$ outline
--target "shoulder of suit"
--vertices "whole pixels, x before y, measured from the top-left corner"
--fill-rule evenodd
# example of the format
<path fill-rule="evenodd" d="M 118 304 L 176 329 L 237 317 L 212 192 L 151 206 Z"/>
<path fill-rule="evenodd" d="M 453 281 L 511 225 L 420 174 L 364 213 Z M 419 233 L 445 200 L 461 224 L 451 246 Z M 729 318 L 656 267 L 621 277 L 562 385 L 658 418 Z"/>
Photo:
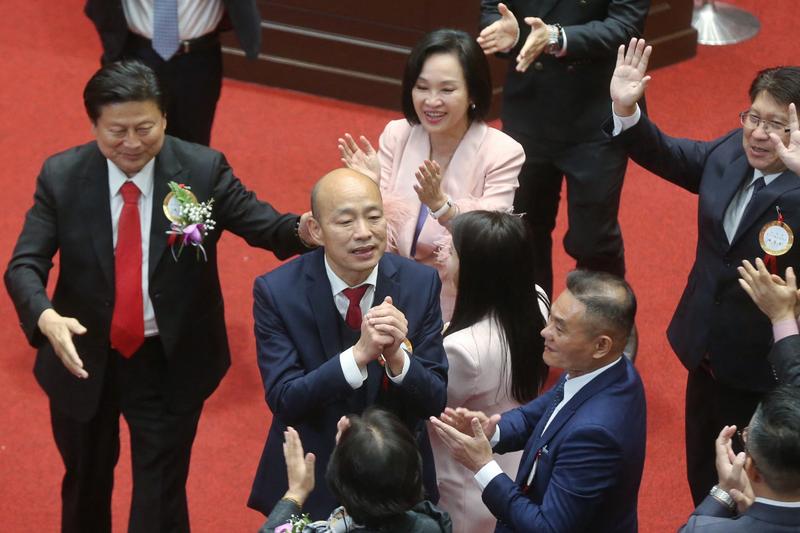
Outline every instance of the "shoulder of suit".
<path fill-rule="evenodd" d="M 415 126 L 413 126 L 404 118 L 393 120 L 387 123 L 383 131 L 382 137 L 385 139 L 390 137 L 394 142 L 403 141 L 409 137 Z"/>
<path fill-rule="evenodd" d="M 493 127 L 486 125 L 485 138 L 486 143 L 490 143 L 493 151 L 498 151 L 517 152 L 524 155 L 524 150 L 521 144 L 507 134 Z"/>
<path fill-rule="evenodd" d="M 429 276 L 433 275 L 438 276 L 437 270 L 432 267 L 411 259 L 389 252 L 385 252 L 382 261 L 386 261 L 392 264 L 400 271 L 404 274 L 407 274 L 419 276 Z"/>
<path fill-rule="evenodd" d="M 212 148 L 199 144 L 188 142 L 166 134 L 161 153 L 172 153 L 183 162 L 204 162 L 225 157 L 222 153 Z"/>

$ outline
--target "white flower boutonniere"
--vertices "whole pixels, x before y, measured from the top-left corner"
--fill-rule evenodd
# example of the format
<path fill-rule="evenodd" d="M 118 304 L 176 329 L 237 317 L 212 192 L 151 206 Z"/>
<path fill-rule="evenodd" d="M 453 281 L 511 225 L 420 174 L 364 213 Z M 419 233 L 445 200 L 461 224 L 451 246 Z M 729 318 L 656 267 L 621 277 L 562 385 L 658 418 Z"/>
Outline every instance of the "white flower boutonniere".
<path fill-rule="evenodd" d="M 171 181 L 168 184 L 171 190 L 164 199 L 163 208 L 165 215 L 171 222 L 171 228 L 166 232 L 173 257 L 177 261 L 185 246 L 190 245 L 195 247 L 198 261 L 202 253 L 203 260 L 207 260 L 207 256 L 202 243 L 204 239 L 215 227 L 215 221 L 211 218 L 213 202 L 213 198 L 205 202 L 199 202 L 189 186 Z"/>

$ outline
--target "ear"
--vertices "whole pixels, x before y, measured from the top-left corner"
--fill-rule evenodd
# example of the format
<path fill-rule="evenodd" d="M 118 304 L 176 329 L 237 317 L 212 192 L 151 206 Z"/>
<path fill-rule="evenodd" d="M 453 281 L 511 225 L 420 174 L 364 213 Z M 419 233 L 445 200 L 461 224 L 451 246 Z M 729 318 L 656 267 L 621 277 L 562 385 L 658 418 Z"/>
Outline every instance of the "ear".
<path fill-rule="evenodd" d="M 314 239 L 323 246 L 325 245 L 321 225 L 313 215 L 308 218 L 307 224 L 309 232 Z"/>
<path fill-rule="evenodd" d="M 594 359 L 601 359 L 608 355 L 611 350 L 613 345 L 613 341 L 611 337 L 607 335 L 601 335 L 596 338 L 595 345 L 595 352 L 593 356 Z"/>
<path fill-rule="evenodd" d="M 755 462 L 749 454 L 745 457 L 744 470 L 747 476 L 751 482 L 756 483 L 763 483 L 763 477 L 757 467 Z"/>

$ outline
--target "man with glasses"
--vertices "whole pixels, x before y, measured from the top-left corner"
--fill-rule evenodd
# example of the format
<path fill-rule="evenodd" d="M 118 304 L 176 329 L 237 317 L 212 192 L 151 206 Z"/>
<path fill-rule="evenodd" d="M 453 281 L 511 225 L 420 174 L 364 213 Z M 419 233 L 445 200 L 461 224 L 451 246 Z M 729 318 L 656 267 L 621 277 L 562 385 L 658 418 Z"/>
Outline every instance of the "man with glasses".
<path fill-rule="evenodd" d="M 733 451 L 732 440 L 736 434 L 736 426 L 724 426 L 716 441 L 716 463 L 719 480 L 709 495 L 695 510 L 687 523 L 679 531 L 683 533 L 701 531 L 705 533 L 768 532 L 794 532 L 800 530 L 800 388 L 790 385 L 782 385 L 765 396 L 746 428 L 740 433 L 744 451 L 737 454 Z"/>
<path fill-rule="evenodd" d="M 686 438 L 687 472 L 695 506 L 700 503 L 717 480 L 712 443 L 717 436 L 716 429 L 728 423 L 744 427 L 765 393 L 778 383 L 767 359 L 772 340 L 771 324 L 738 284 L 737 268 L 743 260 L 767 259 L 776 273 L 800 264 L 800 245 L 792 247 L 793 235 L 800 227 L 800 178 L 782 162 L 776 144 L 789 144 L 789 104 L 800 101 L 800 67 L 775 67 L 759 72 L 749 88 L 750 107 L 738 116 L 742 126 L 708 143 L 666 136 L 646 117 L 641 115 L 637 104 L 651 78 L 645 74 L 651 49 L 643 40 L 632 39 L 629 48 L 620 47 L 610 90 L 613 107 L 613 134 L 634 161 L 663 178 L 698 195 L 698 239 L 695 262 L 667 333 L 671 346 L 689 372 L 686 393 Z"/>

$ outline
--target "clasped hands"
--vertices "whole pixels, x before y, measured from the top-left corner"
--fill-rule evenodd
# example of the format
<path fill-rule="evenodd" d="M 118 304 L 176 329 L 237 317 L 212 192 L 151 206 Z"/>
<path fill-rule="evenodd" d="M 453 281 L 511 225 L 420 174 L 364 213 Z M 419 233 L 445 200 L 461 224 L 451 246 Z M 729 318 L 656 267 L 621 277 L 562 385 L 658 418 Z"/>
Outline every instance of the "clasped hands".
<path fill-rule="evenodd" d="M 363 368 L 370 362 L 383 356 L 392 376 L 396 376 L 402 372 L 405 359 L 401 346 L 408 333 L 408 322 L 403 313 L 394 306 L 391 297 L 387 296 L 381 304 L 370 309 L 367 314 L 363 316 L 361 326 L 361 335 L 353 350 L 354 359 L 359 368 Z"/>
<path fill-rule="evenodd" d="M 449 407 L 438 418 L 430 416 L 430 421 L 434 430 L 454 458 L 467 469 L 476 473 L 487 464 L 492 461 L 492 449 L 489 440 L 494 434 L 500 418 L 499 414 L 492 415 L 491 417 L 480 411 L 471 411 L 462 407 L 454 409 Z"/>

